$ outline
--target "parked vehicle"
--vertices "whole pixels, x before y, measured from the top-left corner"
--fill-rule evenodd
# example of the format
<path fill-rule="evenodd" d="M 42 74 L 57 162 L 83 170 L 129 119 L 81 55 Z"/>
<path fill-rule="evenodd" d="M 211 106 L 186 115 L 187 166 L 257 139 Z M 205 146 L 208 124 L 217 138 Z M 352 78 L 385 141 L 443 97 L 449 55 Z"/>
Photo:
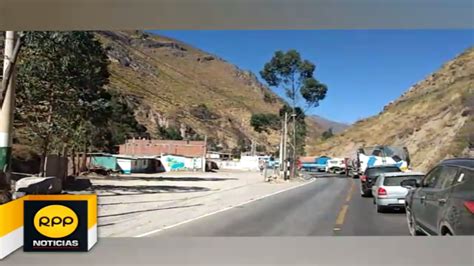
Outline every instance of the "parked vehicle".
<path fill-rule="evenodd" d="M 377 212 L 382 212 L 387 209 L 396 209 L 405 208 L 405 198 L 408 193 L 408 189 L 401 186 L 401 182 L 405 180 L 412 179 L 416 180 L 419 183 L 424 176 L 424 174 L 420 172 L 392 172 L 390 173 L 386 173 L 379 175 L 372 187 L 372 194 L 374 197 L 373 201 L 376 207 Z"/>
<path fill-rule="evenodd" d="M 381 166 L 376 166 L 368 167 L 360 177 L 360 188 L 361 196 L 366 197 L 372 196 L 372 193 L 371 189 L 378 176 L 384 173 L 397 172 L 402 172 L 400 168 L 398 166 L 394 165 L 379 165 Z"/>
<path fill-rule="evenodd" d="M 319 171 L 325 171 L 326 167 L 326 166 L 328 162 L 331 158 L 332 157 L 322 156 L 318 158 L 317 157 L 316 163 L 316 167 L 318 170 Z"/>
<path fill-rule="evenodd" d="M 343 158 L 333 158 L 329 160 L 328 159 L 326 167 L 325 172 L 330 173 L 345 173 L 346 165 L 345 159 Z"/>
<path fill-rule="evenodd" d="M 406 211 L 408 226 L 410 234 L 415 235 L 425 234 L 430 235 L 474 235 L 474 159 L 470 158 L 458 158 L 445 160 L 432 169 L 418 184 L 414 179 L 404 180 L 401 185 L 410 189 L 406 199 Z"/>
<path fill-rule="evenodd" d="M 382 165 L 395 165 L 404 171 L 409 169 L 410 162 L 410 158 L 408 150 L 406 147 L 401 147 L 381 145 L 369 147 L 362 147 L 357 150 L 356 155 L 354 169 L 352 172 L 353 177 L 357 178 L 364 174 L 365 170 L 369 167 L 377 166 Z"/>
<path fill-rule="evenodd" d="M 307 171 L 318 171 L 320 172 L 325 171 L 327 163 L 331 158 L 326 156 L 322 156 L 314 159 L 316 160 L 313 162 L 303 162 L 301 166 L 301 169 Z"/>

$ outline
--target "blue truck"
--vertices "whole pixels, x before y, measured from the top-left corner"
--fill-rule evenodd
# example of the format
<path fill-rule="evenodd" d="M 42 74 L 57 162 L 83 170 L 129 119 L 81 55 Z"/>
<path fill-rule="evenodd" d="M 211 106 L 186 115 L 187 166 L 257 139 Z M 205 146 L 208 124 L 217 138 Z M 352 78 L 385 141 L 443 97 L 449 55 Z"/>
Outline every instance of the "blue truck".
<path fill-rule="evenodd" d="M 315 158 L 314 162 L 303 162 L 301 166 L 302 170 L 307 171 L 315 171 L 322 172 L 326 170 L 326 168 L 328 161 L 332 158 L 325 156 L 322 156 Z"/>

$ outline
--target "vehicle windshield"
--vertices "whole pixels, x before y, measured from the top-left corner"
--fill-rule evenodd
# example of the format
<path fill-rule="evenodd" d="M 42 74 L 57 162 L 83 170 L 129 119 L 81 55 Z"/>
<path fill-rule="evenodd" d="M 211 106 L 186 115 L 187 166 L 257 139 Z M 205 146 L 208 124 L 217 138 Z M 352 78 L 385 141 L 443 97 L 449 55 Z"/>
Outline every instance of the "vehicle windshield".
<path fill-rule="evenodd" d="M 412 175 L 408 176 L 387 176 L 384 178 L 384 182 L 383 185 L 386 186 L 401 186 L 401 182 L 405 180 L 412 179 L 419 181 L 421 180 L 423 176 L 421 175 Z"/>
<path fill-rule="evenodd" d="M 401 172 L 401 170 L 397 167 L 381 167 L 379 168 L 371 168 L 367 169 L 367 176 L 374 177 L 379 175 L 383 173 L 396 172 Z"/>

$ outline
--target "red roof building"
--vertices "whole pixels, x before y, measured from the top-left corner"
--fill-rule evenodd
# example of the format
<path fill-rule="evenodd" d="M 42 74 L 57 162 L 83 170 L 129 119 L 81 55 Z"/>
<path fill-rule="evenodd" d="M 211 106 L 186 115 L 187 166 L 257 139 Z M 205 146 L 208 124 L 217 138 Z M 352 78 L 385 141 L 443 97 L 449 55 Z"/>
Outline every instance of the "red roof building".
<path fill-rule="evenodd" d="M 206 142 L 204 141 L 171 140 L 158 140 L 136 139 L 128 139 L 126 143 L 119 146 L 119 153 L 124 155 L 143 156 L 159 156 L 163 154 L 168 154 L 184 156 L 189 157 L 204 157 L 206 154 Z"/>

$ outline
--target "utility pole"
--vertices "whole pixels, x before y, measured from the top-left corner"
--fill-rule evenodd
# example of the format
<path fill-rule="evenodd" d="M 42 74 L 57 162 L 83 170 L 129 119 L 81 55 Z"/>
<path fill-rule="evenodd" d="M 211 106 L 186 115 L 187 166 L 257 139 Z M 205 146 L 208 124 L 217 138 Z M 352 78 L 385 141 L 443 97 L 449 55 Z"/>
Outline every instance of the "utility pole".
<path fill-rule="evenodd" d="M 283 166 L 284 180 L 287 180 L 287 156 L 288 158 L 287 149 L 287 137 L 288 131 L 287 127 L 288 123 L 288 115 L 285 111 L 284 127 L 283 140 Z"/>
<path fill-rule="evenodd" d="M 293 159 L 291 160 L 292 164 L 291 169 L 292 169 L 291 173 L 291 177 L 294 178 L 296 174 L 296 113 L 294 113 L 292 114 L 293 118 Z"/>
<path fill-rule="evenodd" d="M 202 170 L 205 174 L 206 170 L 206 160 L 207 144 L 207 135 L 205 135 L 204 140 L 204 148 L 202 160 Z"/>
<path fill-rule="evenodd" d="M 251 141 L 250 154 L 251 156 L 255 156 L 254 149 L 254 140 L 253 139 L 249 140 Z"/>
<path fill-rule="evenodd" d="M 283 167 L 283 152 L 284 134 L 284 121 L 282 121 L 280 133 L 280 137 L 279 154 L 279 177 Z"/>
<path fill-rule="evenodd" d="M 292 117 L 293 119 L 293 144 L 292 157 L 290 169 L 291 173 L 291 178 L 294 178 L 296 173 L 296 133 L 296 116 L 295 109 L 293 109 Z"/>
<path fill-rule="evenodd" d="M 14 48 L 16 41 L 16 33 L 13 31 L 7 31 L 6 34 L 4 52 L 3 79 L 9 79 L 6 89 L 5 97 L 0 111 L 0 204 L 7 200 L 5 196 L 10 192 L 10 179 L 9 175 L 11 158 L 12 146 L 13 115 L 15 103 L 15 91 L 16 75 L 13 63 L 14 57 Z M 9 74 L 7 70 L 11 69 Z"/>

